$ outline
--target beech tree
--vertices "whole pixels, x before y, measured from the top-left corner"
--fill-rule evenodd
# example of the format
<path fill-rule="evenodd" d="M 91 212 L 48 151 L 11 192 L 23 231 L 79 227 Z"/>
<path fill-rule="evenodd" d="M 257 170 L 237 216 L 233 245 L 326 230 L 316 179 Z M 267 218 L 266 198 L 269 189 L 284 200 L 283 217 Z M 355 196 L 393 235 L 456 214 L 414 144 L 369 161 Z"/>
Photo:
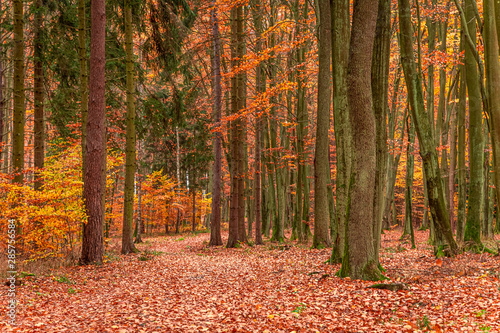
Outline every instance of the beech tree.
<path fill-rule="evenodd" d="M 341 278 L 348 276 L 354 279 L 375 280 L 380 280 L 384 278 L 379 268 L 379 264 L 374 251 L 373 224 L 376 158 L 376 140 L 375 117 L 372 106 L 371 67 L 377 15 L 378 1 L 372 0 L 355 0 L 350 43 L 349 48 L 349 58 L 347 78 L 349 113 L 352 137 L 352 167 L 349 185 L 349 196 L 347 210 L 347 218 L 345 248 L 340 274 Z"/>
<path fill-rule="evenodd" d="M 14 90 L 13 130 L 12 139 L 13 143 L 12 150 L 12 164 L 15 174 L 13 182 L 22 184 L 24 177 L 23 173 L 24 167 L 24 145 L 25 107 L 25 93 L 24 82 L 25 78 L 24 69 L 24 21 L 23 17 L 24 13 L 22 0 L 13 0 L 13 14 L 14 21 L 13 34 L 14 48 L 13 52 L 14 70 Z"/>

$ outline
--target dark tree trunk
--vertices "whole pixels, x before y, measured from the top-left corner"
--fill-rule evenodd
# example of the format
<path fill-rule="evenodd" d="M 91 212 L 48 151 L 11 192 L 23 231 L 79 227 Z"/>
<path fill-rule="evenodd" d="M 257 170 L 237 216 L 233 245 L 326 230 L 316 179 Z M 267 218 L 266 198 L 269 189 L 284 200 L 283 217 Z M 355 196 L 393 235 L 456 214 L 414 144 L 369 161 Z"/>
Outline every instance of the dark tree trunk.
<path fill-rule="evenodd" d="M 217 246 L 222 245 L 221 232 L 221 163 L 222 157 L 221 138 L 222 134 L 221 123 L 221 112 L 222 106 L 220 60 L 220 37 L 218 20 L 215 9 L 215 0 L 213 0 L 211 13 L 213 41 L 213 50 L 214 54 L 212 59 L 213 85 L 214 121 L 216 126 L 216 130 L 214 136 L 214 153 L 213 176 L 213 189 L 212 198 L 211 221 L 211 234 L 209 246 Z"/>
<path fill-rule="evenodd" d="M 83 194 L 86 211 L 88 217 L 83 234 L 81 264 L 102 263 L 103 249 L 103 207 L 102 194 L 104 190 L 101 175 L 103 169 L 105 142 L 105 39 L 106 23 L 105 0 L 93 0 L 91 6 L 91 40 L 89 102 L 89 113 L 87 125 L 86 166 L 84 174 L 84 189 Z"/>
<path fill-rule="evenodd" d="M 44 165 L 44 139 L 45 135 L 44 124 L 44 88 L 43 55 L 43 41 L 41 40 L 43 19 L 42 13 L 43 9 L 43 5 L 41 0 L 36 0 L 35 3 L 36 9 L 34 23 L 34 61 L 34 167 L 37 169 L 43 169 Z M 35 170 L 35 182 L 34 186 L 35 190 L 40 190 L 42 185 L 39 172 Z"/>
<path fill-rule="evenodd" d="M 318 92 L 316 138 L 316 145 L 314 161 L 314 187 L 315 199 L 314 209 L 315 213 L 314 228 L 313 247 L 318 248 L 331 246 L 329 231 L 329 221 L 330 219 L 328 197 L 328 187 L 330 169 L 329 164 L 329 129 L 330 125 L 331 83 L 330 61 L 331 47 L 331 23 L 330 0 L 319 0 L 319 6 L 320 20 L 318 32 L 318 56 L 319 60 L 318 79 Z"/>
<path fill-rule="evenodd" d="M 238 193 L 239 165 L 239 146 L 238 142 L 239 128 L 239 120 L 231 120 L 230 128 L 231 128 L 231 179 L 231 193 L 229 225 L 229 235 L 226 247 L 231 248 L 237 245 L 239 233 L 238 208 L 239 207 L 238 203 L 239 197 Z M 231 10 L 231 66 L 233 70 L 238 66 L 237 53 L 237 41 L 238 29 L 237 24 L 238 8 L 234 7 Z M 231 79 L 231 105 L 232 113 L 236 114 L 238 110 L 238 95 L 239 91 L 238 86 L 238 80 L 235 74 Z"/>
<path fill-rule="evenodd" d="M 15 183 L 22 184 L 24 179 L 23 175 L 24 163 L 24 136 L 25 114 L 24 61 L 24 45 L 23 0 L 13 0 L 14 38 L 13 54 L 14 70 L 14 104 L 13 119 L 12 148 L 12 164 L 15 175 L 13 181 Z"/>

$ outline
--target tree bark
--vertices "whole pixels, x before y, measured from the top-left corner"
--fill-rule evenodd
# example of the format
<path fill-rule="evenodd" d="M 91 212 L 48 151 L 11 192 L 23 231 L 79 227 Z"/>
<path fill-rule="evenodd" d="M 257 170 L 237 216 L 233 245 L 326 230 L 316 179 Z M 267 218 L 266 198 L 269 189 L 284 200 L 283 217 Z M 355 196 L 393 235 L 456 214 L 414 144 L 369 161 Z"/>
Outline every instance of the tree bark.
<path fill-rule="evenodd" d="M 314 183 L 315 203 L 314 208 L 315 214 L 314 227 L 313 248 L 330 247 L 331 243 L 329 235 L 329 208 L 327 187 L 328 183 L 328 175 L 330 171 L 329 164 L 329 135 L 331 92 L 330 88 L 331 76 L 330 68 L 331 38 L 331 23 L 330 0 L 319 0 L 319 7 L 320 19 L 318 33 L 318 56 L 319 60 L 318 79 L 318 91 L 316 137 L 314 165 Z"/>
<path fill-rule="evenodd" d="M 377 262 L 379 262 L 379 253 L 381 238 L 382 223 L 385 201 L 385 189 L 387 174 L 387 162 L 388 158 L 387 139 L 387 120 L 389 81 L 390 53 L 391 27 L 391 1 L 387 0 L 380 0 L 378 7 L 378 17 L 377 21 L 372 62 L 372 67 L 371 78 L 372 84 L 373 106 L 375 116 L 376 136 L 376 162 L 375 185 L 374 207 L 373 218 L 373 228 L 374 250 Z"/>
<path fill-rule="evenodd" d="M 213 87 L 213 105 L 214 121 L 216 128 L 213 139 L 214 151 L 213 178 L 213 183 L 211 215 L 211 233 L 209 246 L 217 246 L 222 245 L 221 230 L 221 187 L 222 149 L 221 145 L 222 137 L 221 119 L 222 101 L 221 75 L 220 66 L 220 50 L 221 46 L 220 39 L 219 24 L 215 6 L 215 0 L 213 0 L 211 12 L 213 43 L 212 73 Z"/>
<path fill-rule="evenodd" d="M 415 123 L 426 180 L 428 199 L 432 217 L 437 229 L 443 236 L 449 248 L 447 253 L 454 254 L 458 251 L 458 248 L 451 231 L 444 193 L 444 188 L 441 177 L 435 143 L 435 139 L 432 135 L 430 122 L 425 110 L 423 95 L 421 74 L 417 70 L 416 64 L 414 59 L 412 38 L 413 32 L 411 21 L 410 5 L 408 0 L 399 0 L 400 43 L 401 54 L 403 67 L 411 109 L 412 119 Z M 444 249 L 436 248 L 435 253 L 437 254 Z"/>
<path fill-rule="evenodd" d="M 106 23 L 105 0 L 93 0 L 91 6 L 91 51 L 90 60 L 89 113 L 87 125 L 86 166 L 84 177 L 84 189 L 83 194 L 86 211 L 88 217 L 83 234 L 81 264 L 102 263 L 103 249 L 103 207 L 102 194 L 104 190 L 100 173 L 103 167 L 103 159 L 105 143 L 105 33 Z"/>
<path fill-rule="evenodd" d="M 474 56 L 475 50 L 468 42 L 465 47 L 465 60 L 467 89 L 468 93 L 469 115 L 469 141 L 470 145 L 469 149 L 470 171 L 469 193 L 468 198 L 466 223 L 465 227 L 464 240 L 472 243 L 478 250 L 481 245 L 480 233 L 481 223 L 481 215 L 483 186 L 484 180 L 483 176 L 484 152 L 482 121 L 482 103 L 479 79 L 477 65 Z M 476 44 L 476 24 L 474 10 L 474 0 L 465 0 L 465 17 L 468 23 L 467 27 L 474 47 Z"/>
<path fill-rule="evenodd" d="M 373 213 L 375 182 L 376 156 L 376 139 L 375 118 L 372 107 L 371 67 L 377 15 L 378 1 L 374 0 L 355 0 L 354 5 L 352 28 L 349 52 L 348 75 L 347 73 L 349 113 L 352 133 L 352 169 L 349 187 L 349 197 L 347 211 L 347 218 L 345 251 L 340 272 L 341 277 L 349 276 L 354 279 L 373 280 L 379 280 L 383 279 L 374 251 L 373 228 Z"/>
<path fill-rule="evenodd" d="M 351 132 L 349 122 L 349 117 L 347 93 L 347 70 L 349 51 L 350 25 L 350 2 L 347 0 L 334 0 L 331 7 L 332 31 L 332 67 L 334 126 L 337 160 L 336 199 L 336 215 L 337 233 L 333 241 L 332 255 L 330 261 L 333 263 L 340 263 L 344 254 L 345 240 L 346 211 L 347 205 L 349 176 L 351 168 Z"/>
<path fill-rule="evenodd" d="M 42 36 L 43 14 L 42 15 L 43 7 L 42 0 L 36 0 L 35 3 L 36 8 L 34 22 L 34 39 L 33 43 L 34 53 L 34 166 L 36 170 L 34 176 L 35 181 L 34 186 L 34 190 L 41 190 L 42 182 L 40 175 L 39 170 L 44 168 L 44 141 L 45 137 L 44 122 L 44 82 L 43 59 L 43 45 Z"/>
<path fill-rule="evenodd" d="M 13 51 L 14 73 L 14 99 L 12 146 L 12 165 L 15 175 L 13 179 L 14 183 L 22 184 L 24 179 L 23 175 L 24 165 L 24 136 L 25 112 L 24 61 L 24 41 L 23 0 L 13 0 L 13 16 L 14 20 L 13 35 L 14 41 Z"/>
<path fill-rule="evenodd" d="M 125 20 L 125 40 L 126 62 L 126 100 L 127 104 L 126 123 L 126 150 L 125 173 L 124 196 L 123 221 L 122 242 L 121 254 L 127 254 L 138 251 L 134 245 L 133 236 L 134 204 L 135 181 L 136 163 L 136 136 L 135 119 L 136 115 L 135 98 L 135 76 L 133 46 L 133 33 L 132 10 L 131 0 L 125 0 L 124 12 Z"/>

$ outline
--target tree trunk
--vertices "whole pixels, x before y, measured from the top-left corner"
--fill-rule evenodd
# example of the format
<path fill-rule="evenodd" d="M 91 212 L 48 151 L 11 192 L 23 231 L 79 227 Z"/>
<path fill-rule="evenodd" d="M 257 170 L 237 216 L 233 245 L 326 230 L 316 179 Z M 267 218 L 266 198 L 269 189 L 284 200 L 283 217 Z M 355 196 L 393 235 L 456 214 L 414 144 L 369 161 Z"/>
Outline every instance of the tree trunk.
<path fill-rule="evenodd" d="M 498 3 L 493 4 L 492 0 L 484 0 L 485 24 L 484 23 L 485 37 L 485 47 L 486 77 L 487 87 L 490 98 L 488 106 L 488 113 L 490 117 L 490 133 L 493 151 L 493 164 L 495 171 L 499 171 L 500 161 L 500 77 L 499 50 L 499 41 L 500 35 L 498 30 L 500 18 L 497 14 L 496 17 L 492 15 L 494 6 L 497 11 L 500 6 Z M 500 201 L 500 172 L 494 172 L 494 179 L 497 204 L 497 213 L 496 230 L 500 230 L 500 225 L 498 217 L 498 205 Z"/>
<path fill-rule="evenodd" d="M 34 54 L 34 166 L 36 170 L 43 169 L 44 167 L 44 141 L 45 137 L 44 122 L 44 82 L 43 59 L 43 50 L 42 31 L 43 18 L 42 14 L 43 8 L 42 0 L 36 0 L 35 3 L 36 9 L 34 23 L 34 38 L 33 42 Z M 41 190 L 42 183 L 39 172 L 35 170 L 35 177 L 34 190 Z"/>
<path fill-rule="evenodd" d="M 408 136 L 407 153 L 406 174 L 405 197 L 405 213 L 404 228 L 402 238 L 406 235 L 410 235 L 412 243 L 412 248 L 415 248 L 414 234 L 413 230 L 412 211 L 412 196 L 414 176 L 414 156 L 415 134 L 415 127 L 409 116 L 407 119 Z"/>
<path fill-rule="evenodd" d="M 462 242 L 464 238 L 465 223 L 466 215 L 466 198 L 467 194 L 466 181 L 466 158 L 465 154 L 466 140 L 465 122 L 466 114 L 466 80 L 465 65 L 461 64 L 460 69 L 459 96 L 458 112 L 457 116 L 458 124 L 457 165 L 457 181 L 458 185 L 457 221 L 456 238 L 458 242 Z M 464 45 L 464 40 L 463 36 L 460 45 L 460 51 L 463 51 Z"/>
<path fill-rule="evenodd" d="M 351 177 L 350 177 L 345 249 L 340 272 L 341 277 L 349 276 L 354 279 L 373 280 L 377 281 L 384 278 L 378 266 L 377 258 L 374 252 L 373 227 L 373 213 L 375 182 L 376 156 L 376 140 L 375 118 L 372 108 L 371 67 L 377 16 L 378 0 L 355 0 L 349 53 L 348 76 L 347 74 L 349 112 L 352 135 L 352 152 L 353 156 Z"/>
<path fill-rule="evenodd" d="M 478 250 L 481 245 L 480 233 L 483 184 L 484 180 L 483 176 L 484 152 L 482 121 L 482 103 L 479 79 L 477 66 L 474 56 L 475 50 L 471 50 L 471 46 L 468 42 L 465 47 L 465 60 L 467 89 L 468 93 L 469 115 L 469 140 L 470 146 L 469 150 L 470 172 L 470 176 L 468 202 L 464 239 L 467 242 L 471 242 Z M 476 42 L 476 24 L 474 10 L 474 0 L 465 0 L 465 14 L 471 39 L 475 48 Z"/>
<path fill-rule="evenodd" d="M 329 136 L 331 93 L 330 87 L 331 77 L 330 67 L 331 39 L 331 17 L 330 4 L 329 0 L 319 0 L 319 11 L 320 19 L 318 33 L 318 56 L 319 60 L 318 79 L 317 116 L 315 153 L 314 162 L 314 185 L 315 201 L 314 208 L 315 214 L 314 227 L 313 248 L 319 248 L 332 246 L 329 235 L 329 216 L 328 189 L 327 189 L 330 170 L 329 165 Z"/>
<path fill-rule="evenodd" d="M 444 195 L 444 188 L 441 177 L 435 143 L 435 139 L 432 134 L 428 116 L 426 113 L 423 97 L 421 75 L 417 70 L 414 58 L 412 38 L 413 34 L 411 20 L 410 6 L 408 0 L 399 0 L 400 43 L 402 61 L 410 104 L 411 106 L 412 119 L 415 123 L 426 180 L 429 204 L 433 221 L 440 234 L 442 234 L 449 248 L 449 253 L 453 254 L 457 252 L 458 248 L 452 234 L 449 222 L 449 216 Z M 434 253 L 438 254 L 442 249 L 436 248 Z"/>
<path fill-rule="evenodd" d="M 141 235 L 143 226 L 142 215 L 143 208 L 142 205 L 142 176 L 139 168 L 139 171 L 137 179 L 137 193 L 138 199 L 137 210 L 136 231 L 136 233 L 134 243 L 143 243 Z M 168 217 L 166 221 L 167 228 L 168 230 Z M 139 157 L 140 159 L 140 154 Z"/>
<path fill-rule="evenodd" d="M 105 0 L 93 0 L 91 6 L 91 51 L 90 60 L 89 113 L 87 125 L 86 166 L 84 177 L 84 185 L 83 196 L 88 218 L 84 230 L 82 245 L 82 255 L 80 259 L 80 264 L 102 263 L 103 249 L 103 237 L 102 232 L 104 208 L 102 204 L 102 194 L 105 189 L 102 184 L 101 171 L 103 167 L 103 162 L 105 135 L 105 31 L 106 23 Z"/>
<path fill-rule="evenodd" d="M 239 120 L 231 120 L 231 196 L 230 207 L 229 230 L 229 235 L 226 247 L 231 248 L 237 245 L 239 234 L 239 214 L 238 203 L 239 197 L 238 193 L 239 189 L 238 182 L 239 176 L 239 146 L 238 142 L 239 138 Z M 238 13 L 239 7 L 233 7 L 231 10 L 231 66 L 233 72 L 239 64 L 237 58 L 238 54 L 237 50 L 238 44 Z M 231 76 L 231 104 L 232 114 L 235 115 L 238 111 L 238 94 L 240 91 L 238 88 L 239 81 L 236 75 Z"/>
<path fill-rule="evenodd" d="M 330 261 L 333 263 L 341 263 L 344 251 L 346 214 L 348 191 L 348 186 L 351 163 L 351 133 L 349 122 L 349 115 L 347 97 L 347 69 L 349 50 L 350 24 L 350 2 L 347 0 L 334 0 L 331 7 L 332 31 L 332 66 L 334 126 L 337 160 L 336 201 L 336 218 L 337 232 L 333 241 L 332 255 Z"/>
<path fill-rule="evenodd" d="M 14 40 L 13 52 L 14 72 L 14 106 L 13 117 L 12 150 L 12 164 L 15 175 L 13 181 L 15 183 L 22 184 L 24 179 L 23 175 L 24 163 L 24 136 L 25 114 L 24 61 L 24 41 L 23 0 L 13 0 L 14 22 L 13 32 Z"/>
<path fill-rule="evenodd" d="M 375 184 L 373 233 L 374 241 L 374 250 L 377 262 L 379 262 L 379 253 L 381 238 L 382 223 L 385 201 L 385 189 L 387 174 L 387 162 L 388 158 L 387 139 L 387 116 L 388 102 L 389 80 L 390 54 L 391 26 L 391 0 L 379 1 L 378 10 L 378 15 L 374 45 L 371 76 L 372 84 L 373 106 L 375 116 L 376 136 L 376 163 Z"/>
<path fill-rule="evenodd" d="M 194 233 L 196 230 L 196 192 L 193 187 L 192 192 L 192 232 Z"/>
<path fill-rule="evenodd" d="M 222 136 L 221 120 L 222 100 L 221 75 L 220 67 L 221 45 L 218 19 L 215 8 L 215 0 L 213 0 L 211 12 L 213 43 L 212 73 L 213 87 L 213 105 L 214 121 L 216 128 L 213 139 L 214 151 L 213 178 L 213 183 L 211 215 L 211 233 L 209 246 L 217 246 L 222 245 L 221 230 L 221 180 L 222 158 L 222 150 L 221 146 Z"/>
<path fill-rule="evenodd" d="M 125 40 L 126 62 L 126 86 L 127 90 L 126 97 L 127 106 L 126 121 L 126 150 L 125 173 L 124 196 L 123 221 L 122 242 L 121 254 L 127 254 L 139 251 L 134 247 L 133 234 L 134 206 L 135 178 L 136 166 L 136 138 L 135 119 L 136 115 L 135 100 L 135 77 L 133 47 L 133 29 L 131 0 L 125 0 L 124 12 L 125 20 Z"/>

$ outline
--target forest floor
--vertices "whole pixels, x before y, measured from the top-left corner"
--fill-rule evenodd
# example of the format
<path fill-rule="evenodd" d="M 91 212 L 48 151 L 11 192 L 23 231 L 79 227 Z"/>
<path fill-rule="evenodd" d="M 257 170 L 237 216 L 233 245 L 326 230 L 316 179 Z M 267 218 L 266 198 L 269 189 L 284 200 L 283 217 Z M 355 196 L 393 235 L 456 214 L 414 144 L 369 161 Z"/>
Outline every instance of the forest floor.
<path fill-rule="evenodd" d="M 407 283 L 410 290 L 394 291 L 366 288 L 374 283 L 334 277 L 340 265 L 329 265 L 324 263 L 329 257 L 331 249 L 313 250 L 304 245 L 290 246 L 267 243 L 261 246 L 227 249 L 223 247 L 208 248 L 209 233 L 168 236 L 149 238 L 139 247 L 143 253 L 125 256 L 109 254 L 104 265 L 82 267 L 76 266 L 57 269 L 42 275 L 25 277 L 21 286 L 17 287 L 17 326 L 8 326 L 4 313 L 0 315 L 0 332 L 292 332 L 408 332 L 423 331 L 446 332 L 500 332 L 500 257 L 487 254 L 462 254 L 454 258 L 434 259 L 431 248 L 426 244 L 427 232 L 416 232 L 417 249 L 411 250 L 409 244 L 399 240 L 400 230 L 391 230 L 382 236 L 381 262 L 390 280 Z M 7 306 L 6 293 L 8 288 L 4 286 L 0 305 L 3 313 Z"/>

